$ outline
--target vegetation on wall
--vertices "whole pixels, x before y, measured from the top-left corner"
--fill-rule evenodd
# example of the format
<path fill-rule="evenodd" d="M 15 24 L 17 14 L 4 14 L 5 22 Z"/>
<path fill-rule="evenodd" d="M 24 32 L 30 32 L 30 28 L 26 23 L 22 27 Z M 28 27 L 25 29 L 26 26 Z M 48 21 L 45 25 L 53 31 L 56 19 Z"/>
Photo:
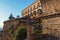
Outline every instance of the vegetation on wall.
<path fill-rule="evenodd" d="M 26 28 L 22 27 L 18 27 L 14 33 L 13 36 L 13 40 L 24 40 L 25 39 L 27 35 L 27 31 Z"/>
<path fill-rule="evenodd" d="M 18 33 L 16 40 L 24 40 L 25 39 L 27 35 L 27 31 L 26 28 L 21 28 L 19 32 Z"/>

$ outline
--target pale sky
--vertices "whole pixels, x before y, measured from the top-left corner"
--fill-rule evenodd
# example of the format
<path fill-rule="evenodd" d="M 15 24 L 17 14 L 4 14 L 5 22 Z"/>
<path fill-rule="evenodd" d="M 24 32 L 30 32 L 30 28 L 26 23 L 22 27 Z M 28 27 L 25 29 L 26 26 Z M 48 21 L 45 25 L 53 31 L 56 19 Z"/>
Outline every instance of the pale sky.
<path fill-rule="evenodd" d="M 3 22 L 7 20 L 8 20 L 8 17 L 10 16 L 11 12 L 15 18 L 18 14 L 19 15 L 21 16 L 21 11 L 34 2 L 36 1 L 34 0 L 0 0 L 0 28 L 4 27 L 3 26 Z"/>

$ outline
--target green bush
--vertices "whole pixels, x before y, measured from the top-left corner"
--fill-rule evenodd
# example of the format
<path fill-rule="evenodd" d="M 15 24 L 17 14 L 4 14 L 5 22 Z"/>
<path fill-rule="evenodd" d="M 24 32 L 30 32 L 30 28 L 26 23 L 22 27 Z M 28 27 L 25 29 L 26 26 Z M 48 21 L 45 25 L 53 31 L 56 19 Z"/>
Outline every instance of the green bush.
<path fill-rule="evenodd" d="M 35 33 L 41 33 L 41 30 L 35 30 Z"/>
<path fill-rule="evenodd" d="M 18 33 L 16 37 L 16 40 L 24 40 L 25 39 L 27 35 L 27 31 L 26 28 L 21 28 Z"/>

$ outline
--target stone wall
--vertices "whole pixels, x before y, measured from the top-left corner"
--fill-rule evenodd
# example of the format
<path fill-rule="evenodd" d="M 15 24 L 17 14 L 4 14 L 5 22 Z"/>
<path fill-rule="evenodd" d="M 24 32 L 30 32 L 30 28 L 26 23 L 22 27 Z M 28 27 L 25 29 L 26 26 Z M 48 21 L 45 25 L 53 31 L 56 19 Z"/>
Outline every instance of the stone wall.
<path fill-rule="evenodd" d="M 49 15 L 54 14 L 54 13 L 59 11 L 60 13 L 60 0 L 41 0 L 42 5 L 43 15 Z"/>
<path fill-rule="evenodd" d="M 43 26 L 42 30 L 43 32 L 41 33 L 46 34 L 57 36 L 60 36 L 60 17 L 54 17 L 54 18 L 42 19 L 42 28 Z"/>
<path fill-rule="evenodd" d="M 2 40 L 12 40 L 12 36 L 10 32 L 9 34 L 9 30 L 11 27 L 11 25 L 15 25 L 12 27 L 16 27 L 19 22 L 20 21 L 15 19 L 13 20 L 8 20 L 4 22 L 4 25 L 2 35 Z"/>

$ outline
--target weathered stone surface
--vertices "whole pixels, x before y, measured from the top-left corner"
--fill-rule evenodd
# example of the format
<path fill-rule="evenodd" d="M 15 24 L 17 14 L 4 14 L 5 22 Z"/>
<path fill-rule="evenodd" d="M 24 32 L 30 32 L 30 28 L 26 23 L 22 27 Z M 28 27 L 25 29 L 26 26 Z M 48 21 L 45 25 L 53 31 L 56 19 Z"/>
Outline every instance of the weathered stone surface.
<path fill-rule="evenodd" d="M 43 29 L 41 30 L 43 30 L 43 34 L 47 34 L 47 33 L 51 35 L 53 34 L 54 35 L 58 36 L 60 33 L 59 29 L 60 31 L 60 17 L 56 17 L 54 18 L 42 19 L 42 25 Z"/>
<path fill-rule="evenodd" d="M 60 12 L 60 0 L 41 0 L 43 12 L 43 15 L 50 15 L 55 13 L 56 12 Z"/>

